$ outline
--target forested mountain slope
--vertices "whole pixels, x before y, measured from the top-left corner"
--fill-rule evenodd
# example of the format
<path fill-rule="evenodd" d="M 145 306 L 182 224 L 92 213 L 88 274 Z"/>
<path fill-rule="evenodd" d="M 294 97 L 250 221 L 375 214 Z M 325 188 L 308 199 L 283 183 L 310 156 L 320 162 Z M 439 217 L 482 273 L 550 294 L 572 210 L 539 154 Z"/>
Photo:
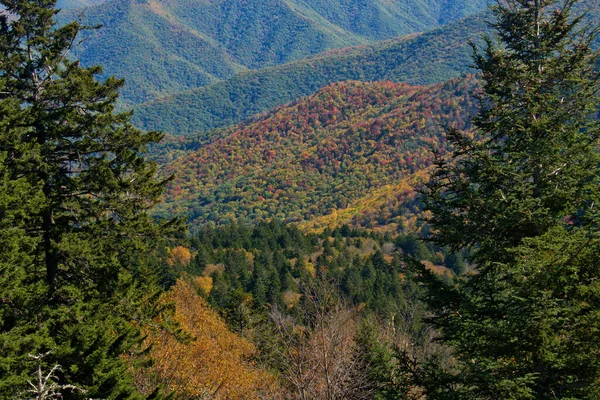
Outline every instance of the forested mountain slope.
<path fill-rule="evenodd" d="M 165 174 L 176 173 L 175 179 L 170 185 L 163 212 L 188 215 L 193 223 L 202 224 L 210 221 L 221 224 L 239 220 L 249 221 L 273 218 L 303 223 L 306 227 L 317 228 L 345 223 L 373 228 L 380 224 L 397 230 L 399 225 L 411 224 L 412 213 L 402 208 L 415 206 L 414 187 L 432 161 L 432 148 L 443 148 L 441 134 L 445 125 L 468 128 L 468 112 L 473 108 L 470 94 L 476 81 L 471 77 L 428 87 L 418 87 L 388 82 L 378 83 L 344 82 L 331 85 L 314 95 L 219 133 L 214 141 L 202 144 L 199 148 L 176 158 L 164 168 Z"/>
<path fill-rule="evenodd" d="M 94 6 L 106 2 L 106 0 L 57 0 L 57 8 L 64 10 Z"/>
<path fill-rule="evenodd" d="M 483 16 L 474 16 L 436 30 L 384 42 L 347 49 L 333 50 L 320 55 L 279 66 L 239 74 L 231 79 L 202 88 L 172 95 L 146 103 L 136 108 L 134 123 L 146 129 L 155 129 L 177 134 L 187 134 L 237 123 L 254 114 L 265 111 L 312 93 L 331 83 L 348 80 L 373 81 L 387 80 L 412 84 L 430 84 L 442 82 L 468 72 L 470 63 L 470 51 L 469 40 L 477 40 L 486 29 Z"/>
<path fill-rule="evenodd" d="M 408 1 L 370 0 L 230 0 L 205 1 L 184 0 L 113 0 L 85 10 L 82 22 L 90 25 L 103 24 L 104 28 L 94 33 L 76 48 L 76 53 L 85 65 L 101 63 L 107 75 L 115 75 L 125 78 L 128 83 L 122 94 L 126 103 L 135 104 L 162 95 L 209 84 L 231 76 L 244 69 L 255 69 L 292 61 L 330 49 L 352 46 L 426 30 L 480 11 L 485 8 L 486 0 L 457 1 L 453 0 Z M 61 18 L 66 21 L 80 16 L 80 10 L 64 11 Z M 73 6 L 74 0 L 64 0 L 63 4 Z"/>

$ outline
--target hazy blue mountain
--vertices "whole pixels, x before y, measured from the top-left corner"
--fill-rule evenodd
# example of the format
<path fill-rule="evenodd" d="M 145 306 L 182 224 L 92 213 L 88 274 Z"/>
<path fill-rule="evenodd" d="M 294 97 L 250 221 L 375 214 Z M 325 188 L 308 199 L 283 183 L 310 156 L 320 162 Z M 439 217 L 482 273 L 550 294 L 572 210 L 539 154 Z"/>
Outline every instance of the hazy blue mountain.
<path fill-rule="evenodd" d="M 79 8 L 93 6 L 101 4 L 108 0 L 57 0 L 57 7 L 64 10 Z"/>
<path fill-rule="evenodd" d="M 177 134 L 187 134 L 225 126 L 242 121 L 252 115 L 313 93 L 330 83 L 349 80 L 405 82 L 416 85 L 439 83 L 469 72 L 471 50 L 469 40 L 477 41 L 487 29 L 483 16 L 474 16 L 432 31 L 369 45 L 331 51 L 312 57 L 283 65 L 242 73 L 230 79 L 205 87 L 176 94 L 154 100 L 137 107 L 133 122 L 146 129 L 155 129 Z"/>
<path fill-rule="evenodd" d="M 203 87 L 159 98 L 136 107 L 135 123 L 144 128 L 162 130 L 176 134 L 187 134 L 230 125 L 242 121 L 250 116 L 313 93 L 330 83 L 348 80 L 405 82 L 418 85 L 442 82 L 469 72 L 472 63 L 470 41 L 477 42 L 481 40 L 482 35 L 491 32 L 486 22 L 492 19 L 491 13 L 487 11 L 420 34 L 411 34 L 401 38 L 348 48 L 333 50 L 290 63 L 253 71 L 245 71 L 227 80 Z M 577 11 L 587 10 L 585 23 L 595 26 L 600 20 L 600 9 L 595 0 L 586 0 L 578 4 Z M 600 40 L 597 36 L 593 46 L 600 49 Z M 453 6 L 449 1 L 447 7 Z"/>
<path fill-rule="evenodd" d="M 233 76 L 238 72 L 282 64 L 332 49 L 370 43 L 436 27 L 485 9 L 486 0 L 273 0 L 114 0 L 83 9 L 82 22 L 91 25 L 102 24 L 103 28 L 90 34 L 76 49 L 75 54 L 86 64 L 102 64 L 106 74 L 124 77 L 128 83 L 122 94 L 127 104 L 136 104 L 167 94 L 208 85 Z M 61 4 L 65 9 L 90 3 L 97 0 L 62 0 Z M 82 14 L 82 9 L 64 10 L 61 20 L 77 18 Z"/>

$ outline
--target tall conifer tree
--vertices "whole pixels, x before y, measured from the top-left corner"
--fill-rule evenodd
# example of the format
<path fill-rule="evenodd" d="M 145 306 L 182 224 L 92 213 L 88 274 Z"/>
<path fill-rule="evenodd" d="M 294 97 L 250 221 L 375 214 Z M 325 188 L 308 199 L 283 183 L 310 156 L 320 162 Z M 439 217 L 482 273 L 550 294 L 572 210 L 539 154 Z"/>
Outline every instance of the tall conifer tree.
<path fill-rule="evenodd" d="M 483 90 L 479 113 L 474 117 L 475 136 L 450 129 L 447 137 L 455 149 L 450 160 L 439 160 L 426 194 L 426 206 L 432 213 L 433 241 L 455 249 L 470 248 L 477 271 L 448 285 L 425 270 L 420 271 L 428 289 L 428 301 L 435 314 L 431 321 L 441 329 L 442 339 L 454 347 L 460 373 L 450 376 L 455 391 L 438 391 L 440 398 L 511 399 L 599 398 L 600 376 L 600 257 L 600 239 L 598 209 L 600 198 L 600 159 L 598 151 L 600 126 L 596 118 L 598 106 L 598 76 L 594 69 L 596 54 L 591 51 L 590 44 L 595 35 L 593 30 L 581 29 L 582 16 L 572 17 L 575 0 L 498 0 L 493 7 L 497 40 L 487 39 L 484 49 L 475 51 L 475 64 L 481 73 Z"/>
<path fill-rule="evenodd" d="M 55 0 L 1 0 L 0 4 L 5 10 L 0 17 L 0 289 L 0 398 L 25 397 L 26 381 L 33 378 L 38 364 L 34 357 L 41 357 L 40 372 L 48 371 L 60 364 L 51 380 L 64 389 L 63 398 L 126 398 L 135 395 L 120 356 L 134 344 L 137 333 L 131 322 L 142 317 L 142 299 L 153 280 L 145 268 L 145 260 L 160 238 L 176 224 L 156 224 L 147 212 L 158 200 L 164 184 L 155 178 L 155 165 L 142 157 L 146 145 L 161 139 L 158 133 L 143 133 L 130 126 L 130 114 L 115 114 L 114 107 L 122 81 L 112 78 L 102 82 L 95 79 L 101 67 L 82 68 L 78 61 L 69 60 L 69 52 L 81 27 L 77 22 L 55 27 Z"/>

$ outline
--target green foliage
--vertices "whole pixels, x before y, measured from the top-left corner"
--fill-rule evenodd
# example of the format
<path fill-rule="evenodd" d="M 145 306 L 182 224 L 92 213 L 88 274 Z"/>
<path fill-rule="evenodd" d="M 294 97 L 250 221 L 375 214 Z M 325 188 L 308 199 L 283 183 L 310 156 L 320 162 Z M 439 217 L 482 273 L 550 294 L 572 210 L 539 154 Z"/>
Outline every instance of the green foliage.
<path fill-rule="evenodd" d="M 146 264 L 160 238 L 169 234 L 168 224 L 157 225 L 147 212 L 159 199 L 164 183 L 155 179 L 156 166 L 142 157 L 146 145 L 161 139 L 157 133 L 144 134 L 131 126 L 128 114 L 114 114 L 113 109 L 122 81 L 111 78 L 102 83 L 95 80 L 99 67 L 83 68 L 66 57 L 81 26 L 77 22 L 54 28 L 55 1 L 6 0 L 0 3 L 16 18 L 0 15 L 0 207 L 1 220 L 0 285 L 0 397 L 21 398 L 30 387 L 26 383 L 40 373 L 46 376 L 55 365 L 60 366 L 49 379 L 65 389 L 64 398 L 123 398 L 136 397 L 121 356 L 138 342 L 139 335 L 131 320 L 139 320 L 153 307 L 154 279 Z M 79 389 L 68 390 L 69 384 Z M 35 357 L 41 360 L 39 368 Z"/>
<path fill-rule="evenodd" d="M 388 347 L 383 344 L 378 336 L 378 328 L 375 322 L 371 320 L 365 319 L 360 326 L 357 340 L 357 344 L 362 363 L 366 366 L 368 379 L 373 387 L 373 394 L 372 398 L 376 400 L 399 398 L 404 394 L 401 390 L 397 390 L 398 386 L 394 375 L 395 367 L 393 353 Z"/>
<path fill-rule="evenodd" d="M 293 61 L 331 49 L 358 45 L 434 28 L 482 10 L 485 6 L 485 0 L 453 1 L 412 1 L 410 5 L 382 0 L 363 1 L 329 0 L 273 0 L 249 1 L 233 0 L 203 1 L 186 0 L 111 1 L 85 10 L 82 22 L 90 25 L 103 24 L 104 28 L 77 47 L 76 54 L 87 66 L 101 62 L 106 68 L 107 75 L 123 76 L 129 84 L 123 91 L 123 98 L 131 105 L 167 94 L 208 85 L 219 80 L 229 78 L 239 71 L 257 69 Z M 67 21 L 79 16 L 79 9 L 66 14 Z"/>
<path fill-rule="evenodd" d="M 454 154 L 455 166 L 440 160 L 428 206 L 435 214 L 432 222 L 441 232 L 435 239 L 442 243 L 457 246 L 478 244 L 483 258 L 505 261 L 504 249 L 518 245 L 523 238 L 542 234 L 560 218 L 574 212 L 595 192 L 594 188 L 597 163 L 597 124 L 590 117 L 595 111 L 596 86 L 588 42 L 572 42 L 569 33 L 573 24 L 563 20 L 568 12 L 550 16 L 544 31 L 535 37 L 531 27 L 512 26 L 514 19 L 525 18 L 516 12 L 498 15 L 499 21 L 496 26 L 509 51 L 503 51 L 488 41 L 485 53 L 476 55 L 475 63 L 483 73 L 483 89 L 485 93 L 480 112 L 473 121 L 483 137 L 471 139 L 453 129 L 448 132 L 449 139 L 457 147 Z M 441 186 L 448 181 L 455 196 L 439 198 L 437 193 L 445 189 Z M 517 37 L 516 29 L 527 29 L 525 38 Z M 533 23 L 529 17 L 522 25 Z"/>
<path fill-rule="evenodd" d="M 448 130 L 448 137 L 455 149 L 450 162 L 440 159 L 427 191 L 426 206 L 432 212 L 433 240 L 439 245 L 472 249 L 472 260 L 477 263 L 477 273 L 463 276 L 450 286 L 421 268 L 422 278 L 429 288 L 428 301 L 436 314 L 432 321 L 441 331 L 445 342 L 454 346 L 461 373 L 453 376 L 457 398 L 506 399 L 597 398 L 600 369 L 598 348 L 599 292 L 597 282 L 600 270 L 597 258 L 599 234 L 597 204 L 600 199 L 600 155 L 598 151 L 600 128 L 597 118 L 598 100 L 598 75 L 594 70 L 596 58 L 590 47 L 595 35 L 578 27 L 582 17 L 572 17 L 574 1 L 541 0 L 498 3 L 493 9 L 496 19 L 492 24 L 501 43 L 487 39 L 484 49 L 475 51 L 475 64 L 482 71 L 483 89 L 479 112 L 473 121 L 479 135 L 473 138 L 455 129 Z"/>
<path fill-rule="evenodd" d="M 423 242 L 419 236 L 413 233 L 408 235 L 398 237 L 395 242 L 398 247 L 402 250 L 404 255 L 406 256 L 415 258 L 419 260 L 431 260 L 432 256 L 431 252 Z"/>
<path fill-rule="evenodd" d="M 56 5 L 57 8 L 66 10 L 69 9 L 73 9 L 92 6 L 100 4 L 108 0 L 57 0 Z"/>
<path fill-rule="evenodd" d="M 468 72 L 470 51 L 468 40 L 478 41 L 480 33 L 487 31 L 481 16 L 471 17 L 459 22 L 421 34 L 359 47 L 332 51 L 284 65 L 241 73 L 225 81 L 187 92 L 179 93 L 136 106 L 135 124 L 146 129 L 158 129 L 178 135 L 185 135 L 238 123 L 251 116 L 314 93 L 331 83 L 352 80 L 365 82 L 380 81 L 404 82 L 417 85 L 439 83 L 455 78 Z"/>
<path fill-rule="evenodd" d="M 403 278 L 404 267 L 400 260 L 399 253 L 386 236 L 348 227 L 344 227 L 318 235 L 302 233 L 297 227 L 273 221 L 259 223 L 254 226 L 235 224 L 213 228 L 205 226 L 189 240 L 196 255 L 192 262 L 204 277 L 211 277 L 213 281 L 212 289 L 207 294 L 208 300 L 227 320 L 234 330 L 240 332 L 248 326 L 263 320 L 265 310 L 274 305 L 294 313 L 302 296 L 300 288 L 311 284 L 315 280 L 332 282 L 344 301 L 362 307 L 384 319 L 396 318 L 403 321 L 409 318 L 402 314 L 410 306 L 415 314 L 414 300 L 417 289 L 411 280 Z M 412 336 L 417 337 L 422 327 L 417 316 L 408 331 Z M 443 253 L 441 249 L 431 249 Z"/>

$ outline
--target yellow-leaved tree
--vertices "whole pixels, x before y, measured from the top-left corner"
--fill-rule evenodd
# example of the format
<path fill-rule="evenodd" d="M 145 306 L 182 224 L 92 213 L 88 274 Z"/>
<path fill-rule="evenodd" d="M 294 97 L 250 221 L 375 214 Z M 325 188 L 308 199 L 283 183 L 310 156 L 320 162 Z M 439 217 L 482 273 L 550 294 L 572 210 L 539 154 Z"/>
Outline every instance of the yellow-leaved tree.
<path fill-rule="evenodd" d="M 192 256 L 190 250 L 185 247 L 181 246 L 177 246 L 168 252 L 167 264 L 171 266 L 189 266 Z"/>
<path fill-rule="evenodd" d="M 253 364 L 250 359 L 256 350 L 252 343 L 230 331 L 226 324 L 198 293 L 198 282 L 181 279 L 164 295 L 163 302 L 174 305 L 175 311 L 172 317 L 192 339 L 183 340 L 165 329 L 155 327 L 146 329 L 146 345 L 150 347 L 150 356 L 153 360 L 152 366 L 145 368 L 135 368 L 136 383 L 140 392 L 149 394 L 155 387 L 162 387 L 165 392 L 173 392 L 177 398 L 220 399 L 244 399 L 277 398 L 278 387 L 274 378 Z"/>

